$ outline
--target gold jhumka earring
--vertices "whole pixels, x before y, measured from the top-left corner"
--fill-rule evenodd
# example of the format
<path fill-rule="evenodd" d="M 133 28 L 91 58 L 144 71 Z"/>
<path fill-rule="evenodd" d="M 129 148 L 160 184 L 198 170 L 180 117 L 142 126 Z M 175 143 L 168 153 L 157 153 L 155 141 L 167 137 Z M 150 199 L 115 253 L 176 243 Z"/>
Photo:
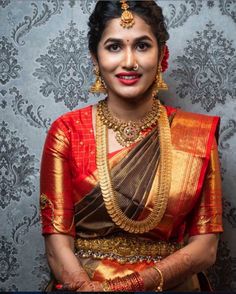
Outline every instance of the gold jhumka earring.
<path fill-rule="evenodd" d="M 154 97 L 158 94 L 159 90 L 168 90 L 168 86 L 167 85 L 163 79 L 161 71 L 162 71 L 161 69 L 161 65 L 159 65 L 158 68 L 157 74 L 154 82 L 152 96 L 153 94 L 153 98 Z"/>
<path fill-rule="evenodd" d="M 120 24 L 123 28 L 130 28 L 134 25 L 135 21 L 134 23 L 134 18 L 133 14 L 129 11 L 128 12 L 129 5 L 127 4 L 127 0 L 120 0 L 121 6 L 121 8 L 123 11 L 121 15 L 121 19 Z"/>
<path fill-rule="evenodd" d="M 91 86 L 90 91 L 92 93 L 106 93 L 107 91 L 107 90 L 101 76 L 100 77 L 100 72 L 98 68 L 96 67 L 94 70 L 95 76 L 96 74 L 96 79 L 93 85 Z"/>

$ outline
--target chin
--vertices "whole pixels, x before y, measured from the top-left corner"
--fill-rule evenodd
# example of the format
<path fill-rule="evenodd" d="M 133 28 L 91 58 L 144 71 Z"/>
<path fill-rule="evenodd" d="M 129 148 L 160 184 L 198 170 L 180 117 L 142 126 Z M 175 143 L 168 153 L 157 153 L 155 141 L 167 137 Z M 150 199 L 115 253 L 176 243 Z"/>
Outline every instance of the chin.
<path fill-rule="evenodd" d="M 151 91 L 143 91 L 137 90 L 133 91 L 132 89 L 127 89 L 127 90 L 122 92 L 116 95 L 123 99 L 135 99 L 133 100 L 145 98 L 150 96 L 151 95 Z"/>

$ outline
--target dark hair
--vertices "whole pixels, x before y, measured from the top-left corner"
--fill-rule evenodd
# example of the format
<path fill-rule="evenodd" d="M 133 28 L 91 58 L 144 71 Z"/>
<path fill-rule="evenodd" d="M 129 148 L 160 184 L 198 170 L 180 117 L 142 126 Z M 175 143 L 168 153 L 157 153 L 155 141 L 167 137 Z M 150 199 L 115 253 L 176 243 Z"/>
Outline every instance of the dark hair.
<path fill-rule="evenodd" d="M 89 51 L 97 58 L 97 48 L 103 32 L 106 27 L 107 22 L 115 18 L 120 18 L 122 12 L 121 7 L 120 1 L 103 1 L 99 0 L 96 5 L 93 12 L 90 16 L 88 24 L 89 28 L 88 35 Z M 167 31 L 161 7 L 156 4 L 154 0 L 148 1 L 142 0 L 144 1 L 128 1 L 129 6 L 129 10 L 136 14 L 144 20 L 147 24 L 151 26 L 152 31 L 154 34 L 157 40 L 159 48 L 161 48 L 169 38 L 169 35 Z"/>

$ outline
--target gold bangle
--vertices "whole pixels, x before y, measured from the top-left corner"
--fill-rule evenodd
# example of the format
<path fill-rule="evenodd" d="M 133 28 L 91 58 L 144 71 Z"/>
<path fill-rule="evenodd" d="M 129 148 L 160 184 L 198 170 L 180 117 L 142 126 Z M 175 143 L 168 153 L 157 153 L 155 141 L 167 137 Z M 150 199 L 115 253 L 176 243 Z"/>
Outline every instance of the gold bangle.
<path fill-rule="evenodd" d="M 154 266 L 153 265 L 153 269 L 157 271 L 160 277 L 160 281 L 158 286 L 156 287 L 155 292 L 161 292 L 163 291 L 163 287 L 164 281 L 163 275 L 161 271 L 158 267 Z"/>

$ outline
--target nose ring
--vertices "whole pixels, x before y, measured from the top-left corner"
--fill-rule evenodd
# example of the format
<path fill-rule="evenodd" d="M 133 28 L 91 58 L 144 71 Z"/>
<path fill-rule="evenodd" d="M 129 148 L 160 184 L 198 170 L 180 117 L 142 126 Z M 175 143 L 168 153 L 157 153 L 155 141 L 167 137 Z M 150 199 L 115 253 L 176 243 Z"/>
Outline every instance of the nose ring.
<path fill-rule="evenodd" d="M 136 63 L 134 67 L 133 68 L 134 71 L 137 71 L 139 67 L 140 66 Z"/>

